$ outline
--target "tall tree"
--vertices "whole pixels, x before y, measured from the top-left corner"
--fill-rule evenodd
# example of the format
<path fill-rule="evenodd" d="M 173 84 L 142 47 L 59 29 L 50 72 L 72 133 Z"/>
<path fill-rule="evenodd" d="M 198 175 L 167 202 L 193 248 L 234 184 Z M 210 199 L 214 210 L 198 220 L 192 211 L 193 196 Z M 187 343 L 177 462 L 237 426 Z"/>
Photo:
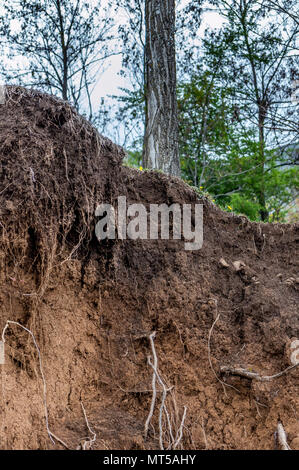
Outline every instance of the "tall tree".
<path fill-rule="evenodd" d="M 179 95 L 180 148 L 182 171 L 182 176 L 201 191 L 213 197 L 221 207 L 240 213 L 245 214 L 252 220 L 261 220 L 261 207 L 258 201 L 259 180 L 257 172 L 260 152 L 257 132 L 254 124 L 240 121 L 239 110 L 231 99 L 231 90 L 219 82 L 215 81 L 211 71 L 201 72 L 189 82 L 179 85 Z M 299 173 L 290 148 L 288 158 L 279 163 L 277 149 L 271 150 L 265 148 L 266 166 L 264 177 L 264 186 L 266 205 L 269 216 L 268 221 L 286 221 L 287 211 L 298 193 Z"/>
<path fill-rule="evenodd" d="M 269 151 L 281 148 L 283 142 L 288 144 L 294 139 L 298 139 L 298 129 L 297 125 L 298 109 L 291 101 L 292 83 L 298 75 L 298 58 L 294 53 L 294 43 L 299 31 L 298 25 L 294 22 L 283 12 L 274 14 L 269 5 L 268 1 L 244 0 L 213 0 L 226 22 L 220 34 L 221 40 L 215 34 L 205 42 L 207 56 L 219 53 L 217 47 L 218 42 L 225 41 L 227 45 L 220 71 L 223 80 L 230 85 L 238 113 L 238 119 L 248 127 L 253 125 L 256 130 L 258 145 L 258 151 L 254 162 L 256 181 L 256 196 L 260 209 L 260 214 L 263 221 L 267 220 L 269 213 L 267 206 L 266 181 L 269 170 Z"/>
<path fill-rule="evenodd" d="M 122 142 L 124 146 L 138 151 L 143 146 L 145 122 L 146 77 L 145 54 L 145 0 L 118 0 L 115 12 L 122 20 L 119 25 L 118 30 L 122 45 L 122 64 L 121 75 L 126 78 L 126 87 L 121 88 L 121 95 L 114 97 L 118 103 L 118 111 L 115 117 L 123 131 L 124 136 Z M 176 9 L 176 28 L 175 33 L 177 73 L 178 79 L 189 72 L 193 51 L 193 41 L 201 20 L 202 4 L 203 0 L 188 0 L 184 2 L 178 2 Z"/>
<path fill-rule="evenodd" d="M 0 20 L 0 33 L 7 57 L 11 59 L 12 65 L 8 65 L 3 72 L 5 80 L 20 84 L 40 87 L 46 91 L 57 94 L 65 100 L 70 100 L 78 109 L 83 98 L 87 100 L 90 119 L 93 113 L 90 88 L 99 70 L 100 64 L 113 53 L 109 47 L 109 39 L 111 39 L 111 29 L 113 21 L 108 14 L 108 10 L 100 0 L 94 2 L 79 0 L 33 0 L 29 2 L 25 0 L 2 0 L 2 14 Z"/>
<path fill-rule="evenodd" d="M 148 168 L 161 170 L 168 174 L 180 176 L 180 167 L 178 141 L 178 119 L 176 89 L 176 65 L 175 42 L 175 0 L 146 0 L 145 7 L 146 36 L 145 53 L 145 77 L 146 113 L 143 158 L 143 165 Z"/>

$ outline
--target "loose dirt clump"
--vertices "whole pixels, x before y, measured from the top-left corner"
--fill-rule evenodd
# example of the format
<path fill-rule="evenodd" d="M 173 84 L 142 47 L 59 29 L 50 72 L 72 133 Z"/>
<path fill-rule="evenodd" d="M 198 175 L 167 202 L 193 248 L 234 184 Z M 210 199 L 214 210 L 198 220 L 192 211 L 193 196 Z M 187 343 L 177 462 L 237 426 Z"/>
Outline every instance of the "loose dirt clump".
<path fill-rule="evenodd" d="M 251 223 L 245 217 L 224 213 L 205 198 L 199 201 L 197 194 L 180 180 L 155 172 L 142 172 L 121 166 L 124 151 L 98 133 L 66 103 L 51 96 L 18 87 L 6 87 L 6 101 L 0 108 L 0 325 L 2 332 L 8 320 L 16 322 L 32 331 L 39 347 L 47 390 L 47 407 L 50 429 L 69 449 L 84 448 L 93 436 L 87 426 L 97 434 L 93 449 L 159 449 L 159 410 L 163 395 L 161 386 L 157 381 L 157 401 L 146 439 L 143 429 L 151 407 L 153 371 L 147 357 L 153 358 L 149 336 L 154 331 L 159 374 L 168 391 L 166 399 L 169 421 L 166 412 L 162 413 L 163 445 L 188 449 L 273 449 L 277 447 L 277 424 L 282 422 L 291 448 L 298 448 L 299 432 L 299 367 L 276 379 L 264 382 L 225 372 L 220 367 L 240 368 L 262 375 L 272 375 L 289 367 L 297 356 L 291 345 L 299 338 L 298 309 L 298 268 L 295 254 L 299 224 L 277 225 Z M 42 449 L 65 448 L 57 439 L 52 443 L 46 429 L 43 386 L 37 351 L 30 335 L 18 325 L 10 323 L 5 333 L 5 364 L 0 365 L 0 435 L 1 449 Z M 95 234 L 95 207 L 102 202 L 116 204 L 118 196 L 126 196 L 128 204 L 203 203 L 204 242 L 201 250 L 185 251 L 184 240 L 97 240 Z M 81 403 L 86 411 L 87 423 Z"/>

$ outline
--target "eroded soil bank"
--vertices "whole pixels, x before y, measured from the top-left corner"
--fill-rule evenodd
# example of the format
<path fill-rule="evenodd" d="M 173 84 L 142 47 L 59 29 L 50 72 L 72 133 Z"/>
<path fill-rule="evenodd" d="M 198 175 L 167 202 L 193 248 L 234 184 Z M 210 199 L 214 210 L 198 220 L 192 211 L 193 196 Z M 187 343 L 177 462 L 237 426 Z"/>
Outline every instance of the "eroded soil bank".
<path fill-rule="evenodd" d="M 81 406 L 83 402 L 90 426 L 97 433 L 93 449 L 159 449 L 159 411 L 162 395 L 159 383 L 155 411 L 145 440 L 144 427 L 152 399 L 152 371 L 147 358 L 152 354 L 149 336 L 155 330 L 155 346 L 161 378 L 169 390 L 166 402 L 173 434 L 178 430 L 186 406 L 186 417 L 178 449 L 274 449 L 277 445 L 275 435 L 278 421 L 282 422 L 292 449 L 299 449 L 299 368 L 271 381 L 263 382 L 221 373 L 221 367 L 227 365 L 271 376 L 291 365 L 290 343 L 299 337 L 298 306 L 298 265 L 296 255 L 299 225 L 275 225 L 251 223 L 246 218 L 222 212 L 208 200 L 198 200 L 197 194 L 181 181 L 156 172 L 140 172 L 122 166 L 123 151 L 100 135 L 67 104 L 50 96 L 20 88 L 7 87 L 5 104 L 0 106 L 0 326 L 2 332 L 8 320 L 18 322 L 32 331 L 39 346 L 47 389 L 49 428 L 72 449 L 84 444 L 89 433 Z M 5 334 L 5 364 L 0 366 L 0 449 L 43 449 L 64 448 L 57 441 L 54 447 L 47 433 L 39 359 L 30 334 L 17 325 L 11 323 Z M 185 251 L 183 240 L 113 240 L 98 242 L 94 233 L 96 205 L 103 201 L 115 204 L 119 195 L 126 196 L 128 203 L 202 203 L 204 216 L 204 242 L 201 251 Z M 163 441 L 166 448 L 171 439 L 165 413 L 163 419 Z"/>

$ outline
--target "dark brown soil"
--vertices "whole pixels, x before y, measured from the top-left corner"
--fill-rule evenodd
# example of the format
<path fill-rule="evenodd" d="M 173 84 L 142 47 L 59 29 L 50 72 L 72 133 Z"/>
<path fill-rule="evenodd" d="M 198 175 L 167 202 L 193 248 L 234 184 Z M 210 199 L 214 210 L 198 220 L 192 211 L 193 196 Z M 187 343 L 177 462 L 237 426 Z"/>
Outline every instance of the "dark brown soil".
<path fill-rule="evenodd" d="M 277 445 L 275 437 L 278 420 L 283 423 L 291 447 L 299 449 L 299 368 L 295 369 L 279 378 L 266 383 L 221 374 L 220 366 L 231 365 L 270 376 L 290 366 L 290 341 L 299 337 L 298 303 L 298 265 L 297 260 L 298 224 L 278 225 L 250 223 L 246 218 L 223 212 L 205 198 L 200 201 L 204 206 L 204 242 L 202 250 L 185 252 L 183 241 L 149 240 L 114 240 L 98 242 L 94 234 L 96 205 L 101 202 L 115 203 L 119 195 L 125 195 L 129 203 L 198 203 L 198 195 L 181 181 L 155 172 L 142 172 L 121 166 L 123 151 L 100 135 L 67 104 L 53 97 L 21 88 L 7 87 L 6 103 L 0 109 L 0 333 L 8 320 L 19 322 L 33 332 L 40 348 L 47 388 L 49 428 L 73 450 L 89 435 L 80 402 L 84 404 L 90 427 L 98 434 L 93 449 L 158 449 L 160 392 L 148 438 L 143 437 L 144 425 L 150 409 L 152 370 L 146 361 L 151 352 L 148 336 L 156 331 L 155 345 L 162 379 L 172 390 L 168 393 L 167 404 L 174 430 L 178 428 L 185 405 L 187 412 L 179 448 L 192 449 L 274 449 Z M 0 366 L 0 449 L 44 449 L 63 448 L 59 443 L 52 445 L 46 430 L 43 397 L 43 387 L 36 350 L 28 333 L 16 325 L 10 325 L 5 334 L 5 364 Z M 235 270 L 234 261 L 242 261 L 241 270 Z"/>

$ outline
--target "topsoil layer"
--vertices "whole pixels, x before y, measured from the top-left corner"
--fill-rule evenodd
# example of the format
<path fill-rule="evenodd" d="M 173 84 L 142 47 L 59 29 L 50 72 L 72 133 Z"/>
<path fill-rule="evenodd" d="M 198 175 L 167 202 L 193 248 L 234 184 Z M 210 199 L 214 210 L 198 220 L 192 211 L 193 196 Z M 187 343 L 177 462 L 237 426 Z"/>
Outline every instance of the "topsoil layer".
<path fill-rule="evenodd" d="M 162 395 L 162 387 L 157 382 L 157 402 L 146 439 L 143 428 L 151 406 L 153 371 L 147 359 L 152 353 L 149 335 L 156 332 L 154 341 L 160 376 L 168 389 L 166 404 L 174 438 L 186 411 L 184 423 L 177 435 L 177 449 L 274 449 L 278 446 L 276 433 L 278 422 L 283 424 L 290 448 L 299 449 L 299 369 L 295 368 L 280 377 L 264 382 L 223 372 L 220 367 L 242 368 L 265 376 L 276 374 L 291 365 L 290 342 L 299 339 L 298 302 L 298 273 L 296 259 L 297 225 L 277 225 L 250 223 L 245 217 L 224 213 L 208 200 L 202 199 L 183 182 L 156 172 L 141 172 L 121 166 L 124 151 L 100 135 L 66 103 L 50 96 L 22 88 L 6 87 L 6 102 L 0 108 L 0 334 L 9 319 L 31 330 L 39 347 L 46 386 L 49 429 L 72 450 L 86 445 L 87 436 L 92 437 L 83 413 L 82 402 L 91 429 L 97 434 L 93 449 L 159 449 L 159 411 Z M 0 449 L 42 449 L 65 448 L 56 440 L 52 443 L 47 432 L 43 399 L 43 385 L 37 352 L 30 334 L 18 325 L 10 323 L 5 332 L 5 364 L 0 365 Z M 115 204 L 119 195 L 126 196 L 128 203 L 203 203 L 204 243 L 199 251 L 186 251 L 182 240 L 113 240 L 98 242 L 95 236 L 95 208 L 100 201 Z M 162 441 L 165 448 L 172 444 L 167 417 L 164 412 Z"/>

